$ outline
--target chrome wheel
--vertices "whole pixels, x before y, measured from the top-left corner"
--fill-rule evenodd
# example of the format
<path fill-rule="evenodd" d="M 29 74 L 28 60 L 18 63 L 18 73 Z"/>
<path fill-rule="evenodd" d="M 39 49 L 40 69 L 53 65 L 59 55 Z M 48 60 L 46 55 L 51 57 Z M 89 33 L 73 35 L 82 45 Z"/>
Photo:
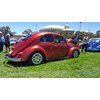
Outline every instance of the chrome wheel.
<path fill-rule="evenodd" d="M 78 49 L 77 51 L 76 49 L 73 53 L 73 58 L 77 58 L 79 55 Z"/>
<path fill-rule="evenodd" d="M 32 59 L 31 59 L 33 64 L 37 65 L 38 64 L 42 63 L 43 59 L 43 57 L 41 53 L 35 53 L 32 55 Z"/>

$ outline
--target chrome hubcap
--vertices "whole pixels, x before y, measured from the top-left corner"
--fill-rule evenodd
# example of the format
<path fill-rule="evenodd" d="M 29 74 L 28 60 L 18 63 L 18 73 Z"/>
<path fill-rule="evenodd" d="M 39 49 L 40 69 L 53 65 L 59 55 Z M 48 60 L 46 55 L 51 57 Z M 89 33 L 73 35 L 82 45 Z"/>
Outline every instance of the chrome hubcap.
<path fill-rule="evenodd" d="M 76 51 L 78 50 L 74 51 L 73 57 L 76 58 L 78 57 L 78 51 Z"/>
<path fill-rule="evenodd" d="M 42 56 L 43 55 L 39 53 L 35 53 L 32 57 L 32 62 L 35 64 L 40 64 L 41 63 L 43 58 Z"/>

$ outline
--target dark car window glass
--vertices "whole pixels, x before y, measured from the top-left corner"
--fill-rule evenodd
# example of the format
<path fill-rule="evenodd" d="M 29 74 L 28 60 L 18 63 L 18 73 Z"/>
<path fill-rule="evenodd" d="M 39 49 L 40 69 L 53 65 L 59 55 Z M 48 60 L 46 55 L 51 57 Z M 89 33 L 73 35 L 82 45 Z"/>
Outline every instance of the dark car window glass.
<path fill-rule="evenodd" d="M 51 35 L 46 35 L 40 38 L 41 43 L 42 42 L 53 42 L 53 36 Z"/>
<path fill-rule="evenodd" d="M 26 39 L 31 37 L 33 35 L 31 34 L 30 34 L 25 37 Z"/>
<path fill-rule="evenodd" d="M 60 43 L 64 42 L 65 44 L 66 42 L 66 41 L 63 37 L 59 36 L 55 36 L 55 42 Z"/>

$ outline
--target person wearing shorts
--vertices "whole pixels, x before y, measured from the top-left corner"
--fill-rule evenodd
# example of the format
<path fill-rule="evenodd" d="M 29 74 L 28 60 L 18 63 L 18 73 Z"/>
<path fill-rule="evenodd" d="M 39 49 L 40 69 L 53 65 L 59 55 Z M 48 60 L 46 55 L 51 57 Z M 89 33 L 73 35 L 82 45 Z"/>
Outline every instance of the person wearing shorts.
<path fill-rule="evenodd" d="M 0 32 L 0 52 L 4 51 L 3 50 L 4 41 L 4 37 L 2 32 Z"/>
<path fill-rule="evenodd" d="M 8 32 L 5 37 L 5 42 L 6 52 L 8 52 L 9 51 L 10 53 L 10 34 Z"/>

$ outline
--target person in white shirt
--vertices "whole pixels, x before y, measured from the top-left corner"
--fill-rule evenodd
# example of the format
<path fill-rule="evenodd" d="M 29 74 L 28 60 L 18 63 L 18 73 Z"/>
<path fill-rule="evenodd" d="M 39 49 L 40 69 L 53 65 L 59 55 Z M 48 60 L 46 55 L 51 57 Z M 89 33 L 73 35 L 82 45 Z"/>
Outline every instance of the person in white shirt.
<path fill-rule="evenodd" d="M 89 38 L 85 33 L 85 37 L 84 35 L 82 42 L 83 40 L 83 43 L 81 51 L 82 53 L 84 49 L 85 52 L 87 52 L 87 48 L 89 45 L 88 41 L 89 43 Z"/>

